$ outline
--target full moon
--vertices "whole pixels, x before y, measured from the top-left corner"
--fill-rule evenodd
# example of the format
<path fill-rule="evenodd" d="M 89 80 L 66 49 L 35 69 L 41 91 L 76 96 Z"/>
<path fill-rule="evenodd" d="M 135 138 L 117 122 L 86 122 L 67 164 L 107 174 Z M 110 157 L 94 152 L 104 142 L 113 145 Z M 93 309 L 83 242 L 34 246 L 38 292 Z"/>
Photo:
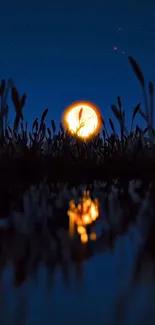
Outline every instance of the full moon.
<path fill-rule="evenodd" d="M 68 107 L 66 109 L 63 114 L 63 124 L 68 131 L 74 136 L 76 136 L 82 139 L 86 139 L 90 138 L 98 133 L 101 127 L 101 115 L 99 110 L 95 105 L 90 102 L 76 102 L 74 103 Z"/>

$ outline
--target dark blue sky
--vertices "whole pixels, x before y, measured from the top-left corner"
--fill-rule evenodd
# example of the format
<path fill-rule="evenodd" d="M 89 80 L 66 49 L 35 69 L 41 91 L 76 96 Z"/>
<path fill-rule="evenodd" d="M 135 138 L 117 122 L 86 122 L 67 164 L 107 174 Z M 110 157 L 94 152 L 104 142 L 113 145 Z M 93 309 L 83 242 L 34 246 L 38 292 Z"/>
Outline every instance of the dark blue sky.
<path fill-rule="evenodd" d="M 0 12 L 0 77 L 7 79 L 11 77 L 21 93 L 26 92 L 28 96 L 24 112 L 25 119 L 31 124 L 34 119 L 42 113 L 44 109 L 49 108 L 47 123 L 53 118 L 59 124 L 64 108 L 76 100 L 87 100 L 92 101 L 99 107 L 106 122 L 111 115 L 110 105 L 115 102 L 118 95 L 122 98 L 127 117 L 127 124 L 129 128 L 133 108 L 142 98 L 140 86 L 128 62 L 128 55 L 134 57 L 141 66 L 147 81 L 155 81 L 155 2 L 151 0 L 134 0 L 130 1 L 112 0 L 67 0 L 63 1 L 57 0 L 26 0 L 7 0 L 1 1 Z M 86 298 L 87 303 L 86 308 L 92 311 L 91 315 L 93 319 L 93 313 L 104 308 L 105 314 L 112 310 L 111 297 L 114 297 L 114 284 L 119 285 L 116 276 L 111 274 L 116 270 L 110 258 L 105 256 L 105 260 L 99 258 L 99 263 L 95 262 L 89 271 L 90 282 L 86 284 L 89 289 Z M 63 294 L 58 292 L 56 303 L 50 310 L 54 310 L 57 318 L 59 301 Z M 64 293 L 66 304 L 71 303 L 77 311 L 75 299 L 70 296 L 66 298 Z M 97 296 L 104 294 L 103 303 L 97 304 Z M 67 317 L 65 308 L 55 324 L 59 324 L 61 317 Z M 38 300 L 34 300 L 36 305 L 32 309 L 32 313 L 38 312 Z M 10 120 L 14 119 L 14 109 L 10 106 Z M 90 308 L 93 304 L 95 298 L 97 309 Z M 137 117 L 137 122 L 144 126 L 141 119 Z M 80 312 L 75 321 L 79 323 Z M 100 286 L 101 277 L 105 282 Z M 68 324 L 72 324 L 72 319 L 68 320 Z M 38 294 L 40 300 L 44 295 Z M 128 258 L 129 265 L 132 258 Z"/>
<path fill-rule="evenodd" d="M 117 95 L 121 96 L 127 115 L 127 126 L 129 127 L 133 107 L 142 100 L 141 89 L 128 61 L 128 55 L 133 56 L 141 66 L 147 81 L 155 79 L 155 40 L 154 36 L 155 24 L 154 14 L 155 10 L 155 3 L 151 0 L 132 1 L 110 0 L 106 1 L 96 0 L 89 1 L 83 0 L 67 0 L 63 1 L 57 0 L 31 1 L 7 0 L 1 4 L 0 13 L 0 78 L 7 78 L 11 77 L 21 93 L 26 92 L 28 96 L 24 112 L 25 119 L 31 124 L 35 117 L 40 116 L 44 108 L 49 108 L 47 123 L 53 118 L 59 124 L 63 109 L 74 101 L 82 99 L 92 101 L 100 108 L 106 122 L 111 115 L 110 105 L 115 102 Z M 13 121 L 14 113 L 13 108 L 11 106 L 9 117 Z M 136 121 L 142 125 L 140 118 Z M 117 50 L 113 50 L 116 45 Z"/>

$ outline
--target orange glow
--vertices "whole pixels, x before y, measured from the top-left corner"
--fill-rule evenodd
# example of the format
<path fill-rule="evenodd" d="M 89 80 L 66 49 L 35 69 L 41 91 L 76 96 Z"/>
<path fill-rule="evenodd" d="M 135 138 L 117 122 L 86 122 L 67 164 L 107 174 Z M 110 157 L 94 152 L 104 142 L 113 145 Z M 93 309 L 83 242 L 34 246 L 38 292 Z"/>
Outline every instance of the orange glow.
<path fill-rule="evenodd" d="M 85 244 L 86 243 L 88 242 L 88 237 L 87 233 L 83 233 L 85 234 L 81 234 L 81 242 Z"/>
<path fill-rule="evenodd" d="M 88 214 L 84 214 L 82 217 L 83 223 L 84 225 L 88 225 L 88 224 L 92 223 L 91 218 L 92 217 Z"/>
<path fill-rule="evenodd" d="M 70 236 L 73 236 L 74 234 L 74 228 L 75 224 L 74 215 L 72 211 L 72 209 L 73 211 L 75 207 L 75 203 L 72 199 L 70 202 L 70 206 L 71 210 L 69 216 L 70 217 L 69 222 L 69 230 Z"/>
<path fill-rule="evenodd" d="M 69 232 L 70 236 L 74 236 L 75 226 L 76 226 L 78 235 L 81 235 L 81 241 L 84 242 L 86 237 L 83 235 L 87 235 L 86 229 L 87 225 L 89 225 L 95 221 L 99 216 L 99 201 L 96 199 L 92 200 L 90 196 L 89 191 L 84 191 L 84 194 L 82 198 L 81 197 L 81 202 L 76 206 L 75 202 L 72 199 L 69 203 L 69 208 L 68 212 L 69 220 Z M 90 237 L 90 239 L 94 240 L 96 239 L 94 233 L 92 233 Z"/>
<path fill-rule="evenodd" d="M 62 121 L 63 119 L 63 124 L 66 130 L 67 130 L 73 135 L 83 139 L 88 139 L 95 135 L 100 131 L 101 125 L 101 115 L 99 110 L 95 105 L 90 102 L 83 102 L 77 101 L 79 102 L 75 102 L 66 109 L 63 114 Z"/>
<path fill-rule="evenodd" d="M 86 233 L 86 229 L 84 227 L 80 226 L 78 226 L 77 229 L 77 231 L 80 235 Z"/>
<path fill-rule="evenodd" d="M 94 241 L 95 241 L 97 237 L 96 233 L 91 233 L 90 235 L 90 239 Z"/>

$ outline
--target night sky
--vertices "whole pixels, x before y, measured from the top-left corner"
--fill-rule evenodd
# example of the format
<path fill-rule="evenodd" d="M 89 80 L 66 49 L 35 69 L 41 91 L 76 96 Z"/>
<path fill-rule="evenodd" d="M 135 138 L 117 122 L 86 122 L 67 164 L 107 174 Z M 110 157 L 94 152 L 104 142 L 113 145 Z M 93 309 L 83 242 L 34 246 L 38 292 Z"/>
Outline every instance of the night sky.
<path fill-rule="evenodd" d="M 127 125 L 129 129 L 133 109 L 139 102 L 143 102 L 142 92 L 139 84 L 128 61 L 129 55 L 136 59 L 143 71 L 147 81 L 155 81 L 155 0 L 110 0 L 106 1 L 102 0 L 46 0 L 42 1 L 30 0 L 7 0 L 1 2 L 0 11 L 0 78 L 7 79 L 11 77 L 20 93 L 26 92 L 28 96 L 26 105 L 24 109 L 24 116 L 30 125 L 36 117 L 40 117 L 44 109 L 49 108 L 47 123 L 53 118 L 59 124 L 63 110 L 75 100 L 86 100 L 91 101 L 99 107 L 106 123 L 108 123 L 108 118 L 113 116 L 110 110 L 110 105 L 116 103 L 116 97 L 120 95 L 126 111 Z M 80 299 L 83 309 L 94 312 L 90 307 L 103 291 L 99 281 L 104 278 L 105 301 L 109 301 L 104 305 L 100 299 L 99 310 L 111 308 L 111 299 L 114 295 L 112 278 L 118 286 L 117 274 L 113 278 L 114 266 L 109 252 L 104 259 L 99 258 L 98 266 L 96 261 L 88 272 L 87 285 L 89 289 L 87 295 Z M 36 304 L 32 309 L 32 314 L 38 314 L 38 310 L 43 303 L 38 304 L 37 300 L 43 297 L 38 289 Z M 66 315 L 65 304 L 61 315 L 54 309 L 56 315 L 59 319 L 53 324 L 62 324 L 62 317 L 71 317 Z M 76 303 L 69 295 L 64 294 L 64 300 L 67 306 L 70 301 L 74 306 L 73 313 L 77 312 Z M 13 121 L 15 114 L 13 106 L 10 106 L 9 120 Z M 141 126 L 145 126 L 140 117 L 135 120 Z M 79 312 L 74 324 L 79 324 L 80 313 Z M 98 279 L 92 284 L 88 277 Z M 57 305 L 62 294 L 57 294 Z M 67 324 L 72 324 L 74 320 L 70 319 Z M 131 259 L 127 257 L 130 265 Z M 84 298 L 87 302 L 86 306 Z"/>
<path fill-rule="evenodd" d="M 152 0 L 130 1 L 73 0 L 59 1 L 61 0 L 28 1 L 11 0 L 2 3 L 0 11 L 0 77 L 5 79 L 12 78 L 20 93 L 26 92 L 28 96 L 26 105 L 24 109 L 24 117 L 31 126 L 34 119 L 42 113 L 44 109 L 49 108 L 47 123 L 53 118 L 58 126 L 63 110 L 75 100 L 88 100 L 94 102 L 101 110 L 104 119 L 108 123 L 108 118 L 112 116 L 110 105 L 115 102 L 118 95 L 122 98 L 127 117 L 127 124 L 129 128 L 133 107 L 139 102 L 143 102 L 143 99 L 140 86 L 128 61 L 128 55 L 134 57 L 140 65 L 146 77 L 146 81 L 154 81 L 155 71 L 155 41 L 154 37 L 155 23 L 154 15 L 155 5 Z M 10 106 L 9 120 L 13 121 L 14 115 L 14 108 Z M 136 118 L 138 123 L 144 127 L 141 118 Z"/>

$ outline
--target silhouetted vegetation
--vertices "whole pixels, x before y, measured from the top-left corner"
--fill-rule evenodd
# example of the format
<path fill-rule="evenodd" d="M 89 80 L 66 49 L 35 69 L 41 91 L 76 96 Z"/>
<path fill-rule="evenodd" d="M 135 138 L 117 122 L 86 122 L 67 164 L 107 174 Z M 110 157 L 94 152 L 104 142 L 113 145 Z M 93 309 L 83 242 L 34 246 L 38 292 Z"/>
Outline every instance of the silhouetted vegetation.
<path fill-rule="evenodd" d="M 41 260 L 54 269 L 57 264 L 61 264 L 66 278 L 68 277 L 68 268 L 66 261 L 67 252 L 70 251 L 70 258 L 77 267 L 81 266 L 82 261 L 107 248 L 112 249 L 116 236 L 124 234 L 132 224 L 136 224 L 141 205 L 144 199 L 149 195 L 148 201 L 149 205 L 144 213 L 147 218 L 147 227 L 144 227 L 147 233 L 144 237 L 147 237 L 151 224 L 152 228 L 150 238 L 144 245 L 144 251 L 150 251 L 154 253 L 154 230 L 154 186 L 155 174 L 154 170 L 155 162 L 155 132 L 153 122 L 154 118 L 153 83 L 149 82 L 149 102 L 143 75 L 139 67 L 133 58 L 128 57 L 133 69 L 141 85 L 144 97 L 145 111 L 142 110 L 140 102 L 133 111 L 130 131 L 128 131 L 125 122 L 125 114 L 120 97 L 117 97 L 117 105 L 111 105 L 111 109 L 120 126 L 120 137 L 116 132 L 114 123 L 110 118 L 109 121 L 112 133 L 108 134 L 104 121 L 102 117 L 103 126 L 102 133 L 98 135 L 89 141 L 82 141 L 74 137 L 63 129 L 64 125 L 60 124 L 60 130 L 56 134 L 56 126 L 52 119 L 50 128 L 46 127 L 45 120 L 48 109 L 43 112 L 40 122 L 37 117 L 33 123 L 31 132 L 29 132 L 27 122 L 24 122 L 23 111 L 26 100 L 26 93 L 21 98 L 11 79 L 7 86 L 3 79 L 0 88 L 1 103 L 0 124 L 1 122 L 0 149 L 0 217 L 9 217 L 9 231 L 0 234 L 1 244 L 1 266 L 4 266 L 10 258 L 16 269 L 16 283 L 21 283 L 26 277 L 29 272 L 33 271 Z M 99 181 L 98 190 L 104 193 L 105 197 L 103 208 L 104 219 L 109 227 L 107 231 L 103 228 L 96 242 L 89 242 L 83 249 L 78 239 L 71 245 L 68 236 L 68 220 L 67 213 L 69 196 L 65 197 L 63 204 L 57 202 L 60 193 L 64 190 L 62 183 L 66 184 L 64 188 L 68 191 L 82 184 L 93 192 L 94 180 Z M 8 115 L 7 96 L 10 87 L 16 114 L 13 129 L 8 125 Z M 27 198 L 33 193 L 38 191 L 38 198 L 34 206 L 41 211 L 43 218 L 33 219 L 34 214 L 38 213 L 32 209 Z M 133 180 L 140 180 L 140 185 L 136 191 L 139 199 L 136 203 L 129 192 L 130 182 Z M 133 124 L 136 114 L 140 114 L 146 122 L 146 127 L 143 131 L 138 125 L 133 131 Z M 117 196 L 114 203 L 109 203 L 109 196 L 113 187 L 117 188 Z M 24 224 L 24 230 L 21 235 L 17 225 L 18 221 Z M 25 213 L 24 199 L 29 207 L 29 211 Z M 137 273 L 141 262 L 141 256 L 137 263 Z M 112 218 L 110 214 L 111 205 L 114 208 Z M 117 221 L 116 213 L 117 207 L 119 211 L 119 217 Z M 64 254 L 61 249 L 66 249 Z M 55 216 L 50 219 L 50 215 Z"/>
<path fill-rule="evenodd" d="M 0 177 L 2 185 L 6 184 L 6 187 L 16 185 L 16 187 L 39 182 L 46 178 L 50 181 L 65 181 L 73 183 L 84 181 L 90 182 L 96 179 L 104 180 L 119 176 L 131 179 L 136 177 L 143 178 L 154 178 L 154 170 L 155 150 L 154 139 L 155 133 L 153 123 L 153 114 L 154 110 L 153 101 L 153 84 L 149 82 L 149 104 L 147 97 L 144 78 L 140 69 L 134 59 L 129 56 L 129 60 L 141 85 L 144 96 L 145 106 L 145 111 L 142 110 L 139 103 L 133 111 L 130 132 L 128 132 L 125 122 L 125 112 L 122 106 L 120 97 L 117 98 L 117 105 L 111 105 L 111 109 L 119 123 L 121 136 L 116 133 L 113 121 L 109 119 L 112 134 L 108 134 L 102 116 L 103 125 L 102 134 L 100 134 L 90 141 L 85 142 L 74 138 L 64 130 L 62 124 L 60 124 L 60 130 L 56 134 L 56 127 L 53 119 L 51 122 L 51 129 L 45 126 L 45 118 L 49 109 L 44 110 L 40 122 L 37 117 L 33 124 L 31 133 L 28 130 L 28 125 L 24 121 L 23 110 L 26 100 L 26 93 L 20 97 L 18 92 L 10 78 L 7 88 L 6 83 L 2 80 L 0 89 L 1 103 L 1 111 L 0 115 L 1 127 L 0 150 Z M 16 115 L 13 128 L 12 130 L 8 123 L 8 115 L 9 109 L 7 103 L 7 97 L 10 86 L 11 90 L 11 96 Z M 143 131 L 138 125 L 133 131 L 133 122 L 136 114 L 140 114 L 146 121 L 146 127 Z"/>

